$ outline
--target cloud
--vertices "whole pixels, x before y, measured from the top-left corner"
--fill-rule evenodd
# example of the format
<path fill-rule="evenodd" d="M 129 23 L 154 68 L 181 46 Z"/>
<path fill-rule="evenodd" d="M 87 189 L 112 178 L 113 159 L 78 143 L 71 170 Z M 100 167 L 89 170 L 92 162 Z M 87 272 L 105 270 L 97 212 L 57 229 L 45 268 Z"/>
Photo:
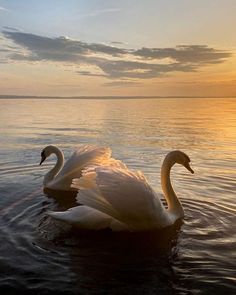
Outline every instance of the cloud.
<path fill-rule="evenodd" d="M 16 28 L 9 26 L 3 26 L 4 30 L 15 31 L 19 32 L 20 30 Z"/>
<path fill-rule="evenodd" d="M 109 79 L 118 80 L 126 79 L 130 80 L 141 79 L 151 79 L 175 72 L 193 72 L 205 65 L 211 65 L 223 62 L 232 56 L 231 52 L 217 49 L 203 45 L 181 45 L 171 48 L 154 48 L 128 49 L 97 43 L 89 43 L 78 40 L 74 40 L 67 37 L 62 37 L 52 38 L 8 29 L 3 31 L 3 34 L 7 40 L 13 41 L 16 45 L 20 46 L 22 50 L 8 54 L 8 59 L 19 61 L 26 61 L 28 62 L 41 61 L 63 63 L 75 65 L 81 68 L 77 73 L 84 76 L 97 76 Z M 98 69 L 95 71 L 86 71 L 87 66 Z"/>
<path fill-rule="evenodd" d="M 69 39 L 70 38 L 64 37 L 50 38 L 27 33 L 11 31 L 2 31 L 5 37 L 13 41 L 17 44 L 20 45 L 29 51 L 28 56 L 14 56 L 14 59 L 37 60 L 44 60 L 73 62 L 80 61 L 86 59 L 89 55 L 97 53 L 107 54 L 112 56 L 116 56 L 121 54 L 125 54 L 126 51 L 122 49 L 102 44 L 92 43 L 86 43 L 81 41 Z"/>
<path fill-rule="evenodd" d="M 143 58 L 152 59 L 159 59 L 170 58 L 178 62 L 184 63 L 211 64 L 218 63 L 227 58 L 231 56 L 231 53 L 209 47 L 205 45 L 180 45 L 175 48 L 144 48 L 134 51 L 133 54 Z"/>
<path fill-rule="evenodd" d="M 113 87 L 122 87 L 127 86 L 131 87 L 129 86 L 134 86 L 134 87 L 140 84 L 140 83 L 132 81 L 124 81 L 120 80 L 122 81 L 116 81 L 108 82 L 103 84 L 104 86 Z"/>
<path fill-rule="evenodd" d="M 108 77 L 108 76 L 104 74 L 95 73 L 89 72 L 91 71 L 82 70 L 81 71 L 77 71 L 78 74 L 85 76 L 101 77 Z"/>
<path fill-rule="evenodd" d="M 0 11 L 10 11 L 8 9 L 1 6 L 0 7 Z"/>
<path fill-rule="evenodd" d="M 158 77 L 165 73 L 178 71 L 185 72 L 195 71 L 196 70 L 194 65 L 188 65 L 179 63 L 163 64 L 152 64 L 143 62 L 129 61 L 122 60 L 116 61 L 105 60 L 103 61 L 97 61 L 97 65 L 106 73 L 108 77 L 113 78 L 123 78 L 148 79 Z"/>
<path fill-rule="evenodd" d="M 0 48 L 0 52 L 11 52 L 11 50 L 7 49 L 2 48 L 4 49 Z"/>
<path fill-rule="evenodd" d="M 124 45 L 125 43 L 118 41 L 111 41 L 111 44 L 118 45 Z"/>
<path fill-rule="evenodd" d="M 94 17 L 104 14 L 118 12 L 122 9 L 118 8 L 108 8 L 106 9 L 93 11 L 79 16 L 81 18 Z"/>

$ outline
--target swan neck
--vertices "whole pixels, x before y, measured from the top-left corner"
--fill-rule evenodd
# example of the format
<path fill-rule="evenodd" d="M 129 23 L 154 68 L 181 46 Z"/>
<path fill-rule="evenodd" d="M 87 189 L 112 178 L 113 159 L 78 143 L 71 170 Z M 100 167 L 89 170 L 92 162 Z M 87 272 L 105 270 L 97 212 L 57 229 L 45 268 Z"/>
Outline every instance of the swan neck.
<path fill-rule="evenodd" d="M 175 163 L 176 162 L 171 159 L 167 157 L 166 157 L 163 163 L 161 170 L 161 181 L 162 189 L 168 205 L 168 211 L 169 213 L 173 213 L 177 218 L 180 218 L 184 216 L 184 212 L 182 206 L 175 193 L 171 183 L 170 177 L 170 173 L 171 169 Z"/>
<path fill-rule="evenodd" d="M 57 161 L 54 167 L 45 175 L 44 184 L 46 184 L 50 181 L 53 180 L 60 171 L 64 164 L 64 156 L 61 150 L 58 148 L 54 146 L 52 146 L 51 149 L 51 154 L 55 154 L 57 158 Z"/>

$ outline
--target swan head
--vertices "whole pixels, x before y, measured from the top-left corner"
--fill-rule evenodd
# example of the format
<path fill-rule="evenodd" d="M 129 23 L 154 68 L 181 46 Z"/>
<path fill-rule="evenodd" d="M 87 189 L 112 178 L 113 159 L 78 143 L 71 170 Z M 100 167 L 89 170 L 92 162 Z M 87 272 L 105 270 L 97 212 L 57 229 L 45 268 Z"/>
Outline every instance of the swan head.
<path fill-rule="evenodd" d="M 190 163 L 191 161 L 188 155 L 187 156 L 184 152 L 178 150 L 174 151 L 173 151 L 168 154 L 170 158 L 171 157 L 173 162 L 174 163 L 172 164 L 177 163 L 184 166 L 185 168 L 193 174 L 194 172 L 192 168 L 190 167 Z"/>
<path fill-rule="evenodd" d="M 55 147 L 50 145 L 46 147 L 42 150 L 41 155 L 41 160 L 39 165 L 41 165 L 53 152 L 54 148 Z"/>

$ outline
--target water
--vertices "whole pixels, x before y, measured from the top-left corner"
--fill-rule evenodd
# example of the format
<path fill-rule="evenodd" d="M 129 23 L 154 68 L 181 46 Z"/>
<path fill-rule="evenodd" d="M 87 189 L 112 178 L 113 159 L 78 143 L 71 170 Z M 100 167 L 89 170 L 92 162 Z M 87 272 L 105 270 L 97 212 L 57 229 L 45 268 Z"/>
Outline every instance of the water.
<path fill-rule="evenodd" d="M 22 99 L 0 100 L 0 195 L 0 289 L 2 294 L 46 294 L 235 294 L 236 236 L 236 181 L 236 100 L 228 98 L 222 99 L 179 99 L 174 99 L 84 100 Z M 174 166 L 172 173 L 173 186 L 183 205 L 185 212 L 185 219 L 171 228 L 153 233 L 139 234 L 116 234 L 106 231 L 99 233 L 83 233 L 54 222 L 44 213 L 48 210 L 65 209 L 75 204 L 73 200 L 62 202 L 49 197 L 43 193 L 42 186 L 43 176 L 54 163 L 55 158 L 49 159 L 42 167 L 38 165 L 42 148 L 49 144 L 54 144 L 62 148 L 68 158 L 75 146 L 83 144 L 97 144 L 110 146 L 115 157 L 121 159 L 132 169 L 142 170 L 153 187 L 160 192 L 160 167 L 166 152 L 175 149 L 184 150 L 190 157 L 196 174 L 192 175 L 182 167 Z"/>

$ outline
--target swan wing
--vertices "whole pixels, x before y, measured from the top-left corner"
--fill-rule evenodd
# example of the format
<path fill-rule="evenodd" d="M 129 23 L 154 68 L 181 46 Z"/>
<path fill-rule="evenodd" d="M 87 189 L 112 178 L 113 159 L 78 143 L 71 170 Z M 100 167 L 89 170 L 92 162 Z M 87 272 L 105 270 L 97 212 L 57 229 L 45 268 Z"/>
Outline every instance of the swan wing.
<path fill-rule="evenodd" d="M 111 159 L 111 149 L 107 147 L 99 147 L 95 146 L 85 145 L 77 148 L 70 158 L 66 161 L 65 165 L 53 181 L 53 186 L 59 188 L 59 186 L 63 186 L 63 188 L 70 188 L 71 182 L 73 178 L 82 176 L 82 171 L 85 167 L 95 165 L 99 165 L 105 162 L 105 163 Z"/>
<path fill-rule="evenodd" d="M 80 179 L 74 179 L 72 185 L 74 188 L 81 189 L 77 195 L 77 201 L 82 204 L 86 205 L 113 217 L 121 222 L 126 224 L 130 230 L 145 230 L 157 226 L 157 216 L 162 216 L 164 213 L 164 207 L 147 181 L 144 175 L 140 172 L 133 172 L 127 169 L 112 167 L 99 166 L 92 169 L 88 169 Z"/>

